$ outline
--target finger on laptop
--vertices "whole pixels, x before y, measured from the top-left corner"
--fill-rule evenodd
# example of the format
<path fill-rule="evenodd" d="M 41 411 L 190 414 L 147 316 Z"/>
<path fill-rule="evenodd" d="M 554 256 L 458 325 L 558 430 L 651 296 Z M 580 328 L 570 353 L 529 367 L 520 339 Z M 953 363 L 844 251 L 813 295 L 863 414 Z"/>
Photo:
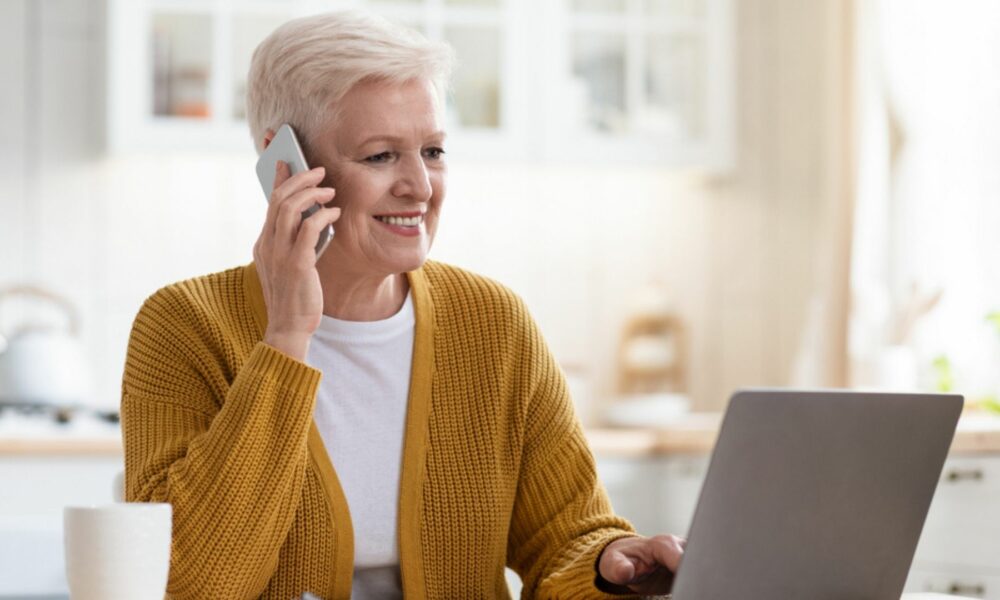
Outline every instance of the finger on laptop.
<path fill-rule="evenodd" d="M 678 537 L 670 535 L 660 535 L 649 538 L 639 536 L 619 539 L 609 545 L 602 554 L 599 563 L 599 571 L 605 579 L 612 583 L 629 584 L 640 581 L 656 572 L 661 566 L 671 573 L 675 572 L 678 567 L 683 550 Z"/>
<path fill-rule="evenodd" d="M 637 575 L 637 564 L 634 559 L 630 559 L 623 553 L 619 551 L 612 551 L 608 558 L 607 571 L 610 576 L 608 580 L 614 583 L 624 584 L 632 581 Z"/>
<path fill-rule="evenodd" d="M 608 545 L 600 555 L 598 569 L 601 576 L 609 582 L 616 584 L 625 584 L 634 580 L 642 574 L 643 559 L 635 554 L 631 548 L 636 541 L 642 539 L 638 537 L 630 537 L 616 540 Z"/>
<path fill-rule="evenodd" d="M 677 536 L 671 535 L 656 535 L 649 539 L 649 548 L 655 558 L 656 562 L 668 568 L 671 572 L 676 572 L 679 567 L 681 558 L 683 554 L 686 541 Z"/>

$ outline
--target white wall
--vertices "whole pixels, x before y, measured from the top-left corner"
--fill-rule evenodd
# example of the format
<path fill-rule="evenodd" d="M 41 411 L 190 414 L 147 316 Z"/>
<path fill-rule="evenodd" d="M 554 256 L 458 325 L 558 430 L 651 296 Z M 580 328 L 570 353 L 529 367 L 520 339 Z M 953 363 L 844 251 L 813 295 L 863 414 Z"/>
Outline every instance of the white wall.
<path fill-rule="evenodd" d="M 90 349 L 96 351 L 92 335 L 103 323 L 103 264 L 92 259 L 105 237 L 102 232 L 104 222 L 95 168 L 104 133 L 104 5 L 102 0 L 9 0 L 0 4 L 0 79 L 5 85 L 0 104 L 0 121 L 4 128 L 0 140 L 0 286 L 24 282 L 46 284 L 76 303 L 83 315 Z M 0 307 L 0 326 L 8 330 L 34 315 L 18 300 L 6 300 Z"/>
<path fill-rule="evenodd" d="M 28 33 L 27 26 L 27 4 L 24 0 L 0 4 L 0 81 L 4 82 L 5 90 L 18 90 L 20 93 L 0 93 L 0 114 L 5 125 L 0 140 L 0 231 L 0 266 L 5 277 L 15 280 L 22 278 L 26 266 L 23 231 L 26 221 L 25 157 L 26 107 L 30 92 L 25 62 Z"/>

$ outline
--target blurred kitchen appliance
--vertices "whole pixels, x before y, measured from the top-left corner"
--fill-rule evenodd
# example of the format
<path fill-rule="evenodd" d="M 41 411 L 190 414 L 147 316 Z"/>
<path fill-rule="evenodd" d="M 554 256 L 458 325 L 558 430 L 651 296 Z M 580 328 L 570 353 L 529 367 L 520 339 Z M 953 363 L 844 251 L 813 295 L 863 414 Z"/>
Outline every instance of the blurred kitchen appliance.
<path fill-rule="evenodd" d="M 5 347 L 0 352 L 0 404 L 71 406 L 87 403 L 91 396 L 92 382 L 83 347 L 79 339 L 79 313 L 70 301 L 50 291 L 30 285 L 18 285 L 0 289 L 0 306 L 9 299 L 19 296 L 55 305 L 66 315 L 67 325 L 63 328 L 34 321 L 23 322 L 9 332 L 0 330 L 0 336 L 6 339 Z M 4 322 L 0 317 L 0 329 Z"/>

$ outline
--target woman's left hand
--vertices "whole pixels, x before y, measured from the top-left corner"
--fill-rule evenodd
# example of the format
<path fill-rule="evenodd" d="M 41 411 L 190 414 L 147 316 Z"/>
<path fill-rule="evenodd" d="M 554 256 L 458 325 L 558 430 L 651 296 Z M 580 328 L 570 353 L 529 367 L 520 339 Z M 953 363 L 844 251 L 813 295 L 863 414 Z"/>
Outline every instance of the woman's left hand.
<path fill-rule="evenodd" d="M 674 574 L 679 566 L 686 540 L 677 536 L 669 535 L 658 535 L 649 538 L 643 537 L 629 537 L 616 540 L 605 547 L 598 561 L 599 574 L 606 581 L 614 585 L 623 586 L 636 593 L 643 594 L 668 594 L 673 584 Z"/>

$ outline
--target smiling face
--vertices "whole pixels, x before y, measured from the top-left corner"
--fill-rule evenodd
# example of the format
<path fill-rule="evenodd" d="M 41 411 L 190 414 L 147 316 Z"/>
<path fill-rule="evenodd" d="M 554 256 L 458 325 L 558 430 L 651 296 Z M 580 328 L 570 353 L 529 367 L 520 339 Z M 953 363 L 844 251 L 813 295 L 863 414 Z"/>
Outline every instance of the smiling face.
<path fill-rule="evenodd" d="M 322 185 L 335 187 L 336 195 L 332 204 L 342 207 L 342 215 L 334 225 L 336 235 L 319 263 L 336 263 L 338 268 L 365 275 L 382 276 L 414 270 L 424 263 L 435 234 L 446 187 L 446 168 L 443 156 L 444 134 L 436 103 L 434 86 L 426 80 L 411 80 L 404 83 L 365 80 L 354 86 L 337 105 L 338 113 L 325 130 L 312 137 L 309 154 L 312 166 L 325 166 L 328 175 Z"/>

